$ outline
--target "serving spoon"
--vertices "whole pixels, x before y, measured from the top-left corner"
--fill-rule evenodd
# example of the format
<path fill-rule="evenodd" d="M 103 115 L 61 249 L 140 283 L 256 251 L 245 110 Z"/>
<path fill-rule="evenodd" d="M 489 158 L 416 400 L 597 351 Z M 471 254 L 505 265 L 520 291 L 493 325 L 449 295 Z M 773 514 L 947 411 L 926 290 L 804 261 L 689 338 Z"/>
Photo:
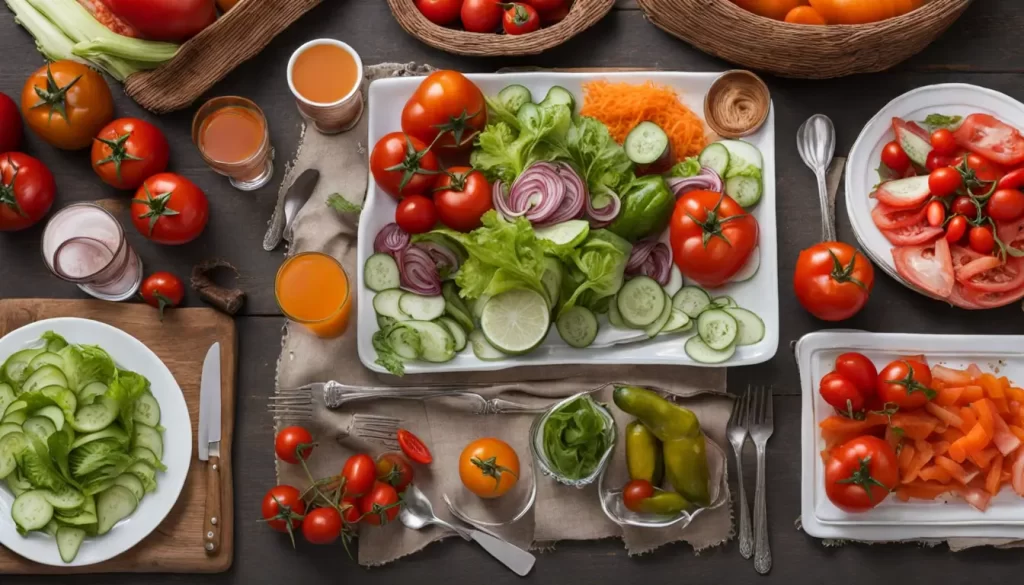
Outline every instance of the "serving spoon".
<path fill-rule="evenodd" d="M 797 134 L 797 145 L 799 153 L 803 161 L 814 173 L 817 180 L 819 199 L 821 208 L 822 234 L 822 241 L 828 242 L 836 241 L 834 199 L 828 195 L 826 180 L 826 172 L 833 159 L 835 151 L 835 131 L 834 126 L 830 118 L 822 114 L 817 114 L 812 116 L 801 125 Z"/>

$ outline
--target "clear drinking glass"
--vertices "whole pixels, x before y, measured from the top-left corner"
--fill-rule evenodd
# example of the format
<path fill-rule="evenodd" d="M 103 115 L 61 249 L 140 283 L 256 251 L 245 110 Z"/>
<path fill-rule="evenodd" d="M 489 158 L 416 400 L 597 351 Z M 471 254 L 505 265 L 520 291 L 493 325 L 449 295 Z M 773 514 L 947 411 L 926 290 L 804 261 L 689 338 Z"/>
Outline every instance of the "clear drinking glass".
<path fill-rule="evenodd" d="M 108 212 L 101 207 L 92 203 L 80 203 L 67 206 L 53 215 L 46 225 L 43 236 L 42 254 L 46 265 L 53 274 L 64 281 L 76 283 L 81 290 L 98 299 L 113 301 L 125 300 L 135 295 L 140 287 L 143 273 L 141 260 L 128 243 L 119 222 Z"/>
<path fill-rule="evenodd" d="M 192 138 L 205 162 L 216 172 L 228 177 L 231 186 L 243 191 L 252 191 L 265 186 L 273 177 L 273 161 L 274 151 L 270 141 L 269 128 L 264 114 L 257 104 L 245 98 L 236 96 L 226 96 L 211 99 L 201 106 L 194 117 L 192 127 Z M 242 156 L 225 156 L 223 148 L 214 149 L 211 139 L 216 130 L 217 145 L 224 146 L 225 140 L 246 140 L 254 132 L 258 139 L 250 145 L 246 144 L 241 147 Z M 217 120 L 223 121 L 225 116 L 245 119 L 245 125 L 220 125 Z"/>

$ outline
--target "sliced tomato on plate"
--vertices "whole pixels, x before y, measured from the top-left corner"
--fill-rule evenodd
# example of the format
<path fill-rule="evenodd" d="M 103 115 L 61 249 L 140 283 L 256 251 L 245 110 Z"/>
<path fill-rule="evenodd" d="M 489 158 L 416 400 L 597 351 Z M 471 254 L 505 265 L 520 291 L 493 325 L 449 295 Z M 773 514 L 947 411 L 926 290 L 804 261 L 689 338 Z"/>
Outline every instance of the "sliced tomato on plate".
<path fill-rule="evenodd" d="M 932 150 L 929 133 L 914 122 L 895 117 L 892 121 L 893 131 L 897 142 L 913 163 L 919 167 L 925 167 L 929 154 Z"/>
<path fill-rule="evenodd" d="M 918 209 L 899 209 L 880 202 L 874 208 L 871 213 L 872 218 L 876 226 L 881 230 L 893 230 L 921 223 L 926 219 L 927 210 L 926 206 L 922 206 Z"/>
<path fill-rule="evenodd" d="M 949 297 L 955 284 L 954 273 L 949 246 L 945 239 L 940 238 L 929 244 L 914 246 L 902 246 L 891 249 L 897 272 L 902 277 L 918 288 L 934 296 L 944 298 Z"/>
<path fill-rule="evenodd" d="M 1006 292 L 990 292 L 982 291 L 957 283 L 948 299 L 953 304 L 959 307 L 972 310 L 999 308 L 1024 298 L 1024 287 Z"/>
<path fill-rule="evenodd" d="M 943 228 L 928 225 L 926 221 L 921 221 L 919 223 L 891 230 L 881 230 L 882 234 L 893 244 L 897 246 L 916 246 L 925 244 L 936 239 L 940 239 L 944 232 Z"/>
<path fill-rule="evenodd" d="M 929 184 L 929 176 L 915 176 L 886 182 L 880 185 L 873 195 L 880 202 L 899 209 L 917 209 L 926 202 L 931 195 Z"/>
<path fill-rule="evenodd" d="M 999 238 L 1005 245 L 1019 249 L 1024 249 L 1024 218 L 1012 223 L 999 223 L 997 229 L 997 234 Z"/>
<path fill-rule="evenodd" d="M 969 288 L 982 292 L 1000 293 L 1013 291 L 1024 287 L 1024 264 L 1020 258 L 1008 258 L 1005 262 L 993 256 L 978 255 L 966 263 L 962 262 L 969 257 L 962 251 L 956 251 L 952 253 L 955 274 L 957 281 Z"/>
<path fill-rule="evenodd" d="M 956 140 L 959 145 L 996 163 L 1007 166 L 1016 166 L 1024 161 L 1024 139 L 1019 130 L 988 114 L 973 114 L 968 116 L 954 134 Z"/>

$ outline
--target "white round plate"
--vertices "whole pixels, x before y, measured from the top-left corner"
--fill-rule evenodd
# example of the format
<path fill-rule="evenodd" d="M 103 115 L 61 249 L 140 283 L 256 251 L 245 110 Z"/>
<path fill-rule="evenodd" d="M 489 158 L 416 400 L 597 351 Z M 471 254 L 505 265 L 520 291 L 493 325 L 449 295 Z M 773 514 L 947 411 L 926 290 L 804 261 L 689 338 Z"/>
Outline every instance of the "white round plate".
<path fill-rule="evenodd" d="M 867 123 L 851 150 L 847 163 L 845 184 L 846 206 L 855 235 L 865 253 L 889 275 L 907 287 L 929 296 L 900 277 L 896 271 L 891 251 L 893 247 L 871 220 L 871 212 L 876 202 L 868 196 L 879 181 L 877 171 L 883 146 L 894 139 L 891 122 L 894 117 L 920 122 L 929 114 L 959 115 L 965 117 L 974 113 L 990 114 L 1017 128 L 1024 128 L 1024 104 L 1003 93 L 973 85 L 952 83 L 921 87 L 899 96 L 887 105 Z"/>
<path fill-rule="evenodd" d="M 25 538 L 17 533 L 10 511 L 14 496 L 4 483 L 0 481 L 0 544 L 31 561 L 58 567 L 90 565 L 108 560 L 132 548 L 158 527 L 176 503 L 187 476 L 192 454 L 192 430 L 188 409 L 181 390 L 171 373 L 158 357 L 140 341 L 128 334 L 107 324 L 81 318 L 55 318 L 32 323 L 9 333 L 0 340 L 0 362 L 18 350 L 39 346 L 38 340 L 43 333 L 51 330 L 63 336 L 69 343 L 98 345 L 109 353 L 118 367 L 136 372 L 146 377 L 151 382 L 151 391 L 161 407 L 161 425 L 165 427 L 163 461 L 168 471 L 157 473 L 157 489 L 144 497 L 136 511 L 103 536 L 86 538 L 72 563 L 64 563 L 59 555 L 55 539 L 41 532 L 32 532 Z"/>

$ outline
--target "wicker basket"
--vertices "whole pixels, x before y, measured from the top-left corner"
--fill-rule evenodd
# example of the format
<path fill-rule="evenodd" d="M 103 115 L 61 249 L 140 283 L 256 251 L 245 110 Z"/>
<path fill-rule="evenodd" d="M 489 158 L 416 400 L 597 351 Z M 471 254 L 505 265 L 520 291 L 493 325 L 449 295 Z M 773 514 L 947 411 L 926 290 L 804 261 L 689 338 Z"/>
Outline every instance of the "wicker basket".
<path fill-rule="evenodd" d="M 704 51 L 736 64 L 786 77 L 809 78 L 831 78 L 885 70 L 921 51 L 951 25 L 973 0 L 931 0 L 922 7 L 908 14 L 876 23 L 860 25 L 813 26 L 788 24 L 755 15 L 726 0 L 637 0 L 648 19 L 658 27 Z"/>
<path fill-rule="evenodd" d="M 393 14 L 405 31 L 430 46 L 455 54 L 474 56 L 512 56 L 537 54 L 563 43 L 600 20 L 612 9 L 615 0 L 575 0 L 567 17 L 560 22 L 532 33 L 517 36 L 489 33 L 474 33 L 452 28 L 442 27 L 427 20 L 415 5 L 414 0 L 387 0 Z"/>

